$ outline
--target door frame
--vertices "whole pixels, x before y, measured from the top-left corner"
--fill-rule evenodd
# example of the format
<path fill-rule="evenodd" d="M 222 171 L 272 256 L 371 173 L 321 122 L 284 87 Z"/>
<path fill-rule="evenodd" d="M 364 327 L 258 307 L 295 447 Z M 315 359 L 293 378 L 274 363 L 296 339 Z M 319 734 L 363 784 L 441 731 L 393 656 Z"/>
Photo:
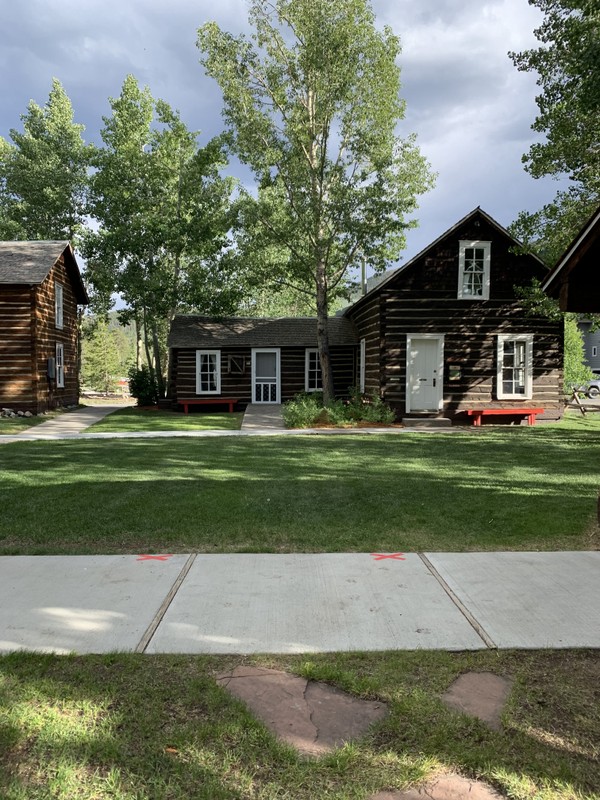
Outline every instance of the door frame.
<path fill-rule="evenodd" d="M 406 398 L 405 402 L 407 414 L 413 411 L 411 406 L 412 394 L 410 388 L 410 374 L 411 364 L 410 353 L 413 341 L 420 339 L 436 341 L 438 345 L 437 364 L 437 379 L 436 383 L 437 395 L 437 408 L 427 409 L 415 409 L 415 411 L 441 411 L 443 407 L 444 349 L 444 340 L 445 334 L 417 333 L 408 333 L 406 341 L 406 377 L 405 392 Z"/>
<path fill-rule="evenodd" d="M 257 404 L 281 404 L 281 352 L 280 348 L 259 347 L 251 349 L 251 402 Z M 275 353 L 276 357 L 276 401 L 255 401 L 256 377 L 256 357 L 257 353 Z"/>

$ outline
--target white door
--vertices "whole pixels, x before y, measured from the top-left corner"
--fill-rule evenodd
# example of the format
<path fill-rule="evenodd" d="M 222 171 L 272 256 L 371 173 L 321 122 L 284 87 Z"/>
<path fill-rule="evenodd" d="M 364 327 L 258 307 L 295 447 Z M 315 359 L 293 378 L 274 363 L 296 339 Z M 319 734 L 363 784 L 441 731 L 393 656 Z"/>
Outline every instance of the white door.
<path fill-rule="evenodd" d="M 407 336 L 407 412 L 422 411 L 438 411 L 442 408 L 443 388 L 443 336 L 433 335 L 420 335 L 416 334 Z"/>
<path fill-rule="evenodd" d="M 281 402 L 280 389 L 280 349 L 253 349 L 252 354 L 252 403 L 271 403 L 276 404 Z"/>

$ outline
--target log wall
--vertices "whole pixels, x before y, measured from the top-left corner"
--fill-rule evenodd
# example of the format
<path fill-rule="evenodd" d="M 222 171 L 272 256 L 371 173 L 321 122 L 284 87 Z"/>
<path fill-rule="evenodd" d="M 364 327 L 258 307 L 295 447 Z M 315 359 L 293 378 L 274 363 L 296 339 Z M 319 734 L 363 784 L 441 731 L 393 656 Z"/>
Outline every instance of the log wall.
<path fill-rule="evenodd" d="M 536 406 L 545 408 L 545 418 L 559 418 L 563 411 L 562 378 L 563 335 L 562 324 L 529 315 L 515 292 L 515 285 L 527 286 L 534 276 L 541 280 L 547 274 L 543 265 L 531 256 L 517 255 L 513 252 L 514 242 L 483 217 L 476 215 L 446 237 L 441 239 L 381 287 L 356 304 L 349 314 L 357 328 L 359 337 L 367 339 L 367 357 L 368 391 L 375 389 L 402 416 L 406 409 L 406 352 L 407 334 L 444 334 L 444 378 L 443 415 L 451 417 L 469 408 Z M 497 400 L 497 347 L 499 334 L 532 334 L 534 343 L 533 364 L 533 397 L 529 400 Z M 490 300 L 458 300 L 459 240 L 491 242 Z M 460 379 L 450 381 L 447 374 L 450 366 L 460 366 Z"/>
<path fill-rule="evenodd" d="M 56 407 L 75 404 L 79 401 L 78 362 L 78 327 L 76 298 L 63 261 L 62 256 L 41 284 L 36 286 L 12 285 L 1 285 L 0 290 L 0 405 L 16 410 L 26 410 L 37 413 Z M 56 358 L 56 343 L 62 343 L 64 348 L 64 388 L 58 388 L 47 377 L 47 363 L 49 358 Z M 55 281 L 63 285 L 63 329 L 57 328 L 55 322 Z"/>
<path fill-rule="evenodd" d="M 251 348 L 221 348 L 221 396 L 236 398 L 242 403 L 250 403 L 252 399 L 252 387 Z M 196 348 L 173 348 L 171 356 L 171 365 L 170 394 L 173 400 L 196 397 Z M 281 349 L 281 393 L 282 403 L 305 390 L 305 347 L 285 347 Z M 351 346 L 331 347 L 331 358 L 335 392 L 337 396 L 345 396 L 354 384 L 356 370 L 355 357 L 355 348 Z M 232 359 L 238 364 L 243 363 L 243 372 L 232 371 L 229 367 Z"/>

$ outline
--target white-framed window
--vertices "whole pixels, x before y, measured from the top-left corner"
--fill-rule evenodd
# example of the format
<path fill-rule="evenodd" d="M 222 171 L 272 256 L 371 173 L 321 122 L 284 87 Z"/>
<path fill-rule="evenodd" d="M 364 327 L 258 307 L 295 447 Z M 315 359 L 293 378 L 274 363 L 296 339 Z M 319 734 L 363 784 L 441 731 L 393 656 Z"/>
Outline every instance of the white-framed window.
<path fill-rule="evenodd" d="M 61 343 L 56 343 L 56 388 L 64 388 L 64 345 Z"/>
<path fill-rule="evenodd" d="M 219 350 L 196 350 L 196 394 L 220 394 L 221 390 L 221 354 Z"/>
<path fill-rule="evenodd" d="M 533 344 L 533 335 L 529 334 L 516 335 L 512 334 L 503 334 L 498 336 L 497 369 L 497 399 L 532 399 Z"/>
<path fill-rule="evenodd" d="M 62 284 L 55 282 L 54 286 L 55 288 L 55 327 L 59 329 L 63 329 L 63 298 L 64 292 Z"/>
<path fill-rule="evenodd" d="M 597 346 L 592 346 L 592 357 L 597 357 L 598 351 L 598 350 Z"/>
<path fill-rule="evenodd" d="M 310 348 L 305 349 L 305 391 L 308 392 L 320 391 L 322 388 L 322 378 L 320 361 L 318 349 Z"/>
<path fill-rule="evenodd" d="M 359 380 L 359 389 L 361 394 L 365 394 L 366 382 L 366 339 L 362 338 L 360 341 L 360 349 Z"/>
<path fill-rule="evenodd" d="M 367 339 L 360 339 L 360 363 L 358 366 L 358 386 L 361 394 L 365 394 L 366 380 L 366 376 L 367 372 L 366 368 L 367 352 Z"/>
<path fill-rule="evenodd" d="M 490 280 L 491 242 L 479 241 L 461 241 L 459 243 L 459 270 L 458 299 L 474 299 L 485 300 L 489 299 Z"/>

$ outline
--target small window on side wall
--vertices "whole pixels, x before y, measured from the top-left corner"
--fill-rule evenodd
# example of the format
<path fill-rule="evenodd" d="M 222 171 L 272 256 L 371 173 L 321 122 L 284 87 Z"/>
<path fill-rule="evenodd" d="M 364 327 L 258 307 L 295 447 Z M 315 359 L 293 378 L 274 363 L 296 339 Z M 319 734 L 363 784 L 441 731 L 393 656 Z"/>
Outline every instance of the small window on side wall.
<path fill-rule="evenodd" d="M 56 328 L 61 329 L 63 328 L 63 297 L 64 293 L 62 284 L 55 282 L 55 324 Z"/>
<path fill-rule="evenodd" d="M 219 350 L 198 350 L 196 353 L 196 394 L 220 394 L 221 390 L 221 355 Z"/>
<path fill-rule="evenodd" d="M 305 391 L 308 392 L 320 391 L 322 388 L 322 378 L 319 354 L 317 349 L 306 349 L 305 354 Z"/>
<path fill-rule="evenodd" d="M 56 388 L 64 388 L 64 347 L 62 343 L 56 343 L 56 350 L 55 374 L 56 384 Z"/>
<path fill-rule="evenodd" d="M 489 299 L 490 283 L 490 263 L 491 243 L 482 241 L 459 241 L 459 270 L 458 299 L 485 300 Z"/>
<path fill-rule="evenodd" d="M 533 348 L 533 336 L 528 334 L 514 335 L 498 335 L 497 372 L 497 399 L 532 399 Z"/>

